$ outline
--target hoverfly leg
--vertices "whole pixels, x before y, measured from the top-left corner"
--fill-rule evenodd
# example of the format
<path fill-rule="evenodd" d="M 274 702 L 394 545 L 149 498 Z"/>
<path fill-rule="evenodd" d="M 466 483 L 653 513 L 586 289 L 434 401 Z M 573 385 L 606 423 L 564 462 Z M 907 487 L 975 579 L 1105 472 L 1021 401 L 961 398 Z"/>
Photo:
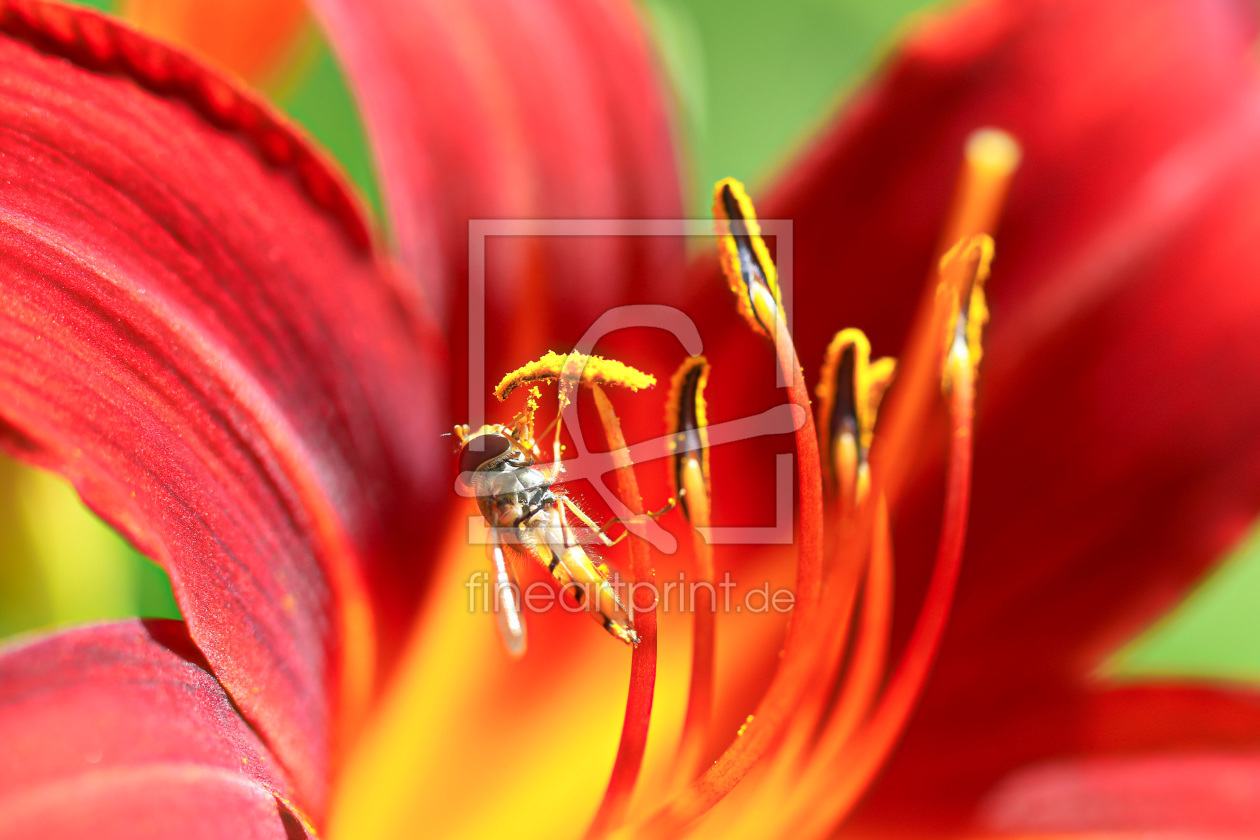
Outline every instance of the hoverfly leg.
<path fill-rule="evenodd" d="M 574 503 L 566 496 L 560 496 L 562 517 L 565 508 L 572 512 L 583 524 L 589 528 L 602 544 L 608 547 L 615 546 L 626 534 L 612 541 L 601 528 Z"/>
<path fill-rule="evenodd" d="M 494 609 L 499 630 L 509 655 L 514 658 L 522 657 L 526 648 L 526 633 L 523 615 L 520 608 L 520 586 L 512 569 L 507 561 L 499 529 L 492 526 L 489 550 L 493 571 Z"/>
<path fill-rule="evenodd" d="M 629 533 L 628 527 L 615 539 L 610 541 L 606 534 L 607 530 L 615 524 L 621 524 L 625 526 L 627 520 L 614 517 L 597 530 L 606 546 L 612 546 L 622 541 Z M 656 520 L 673 510 L 677 503 L 677 499 L 671 498 L 661 509 L 643 514 L 647 519 Z"/>

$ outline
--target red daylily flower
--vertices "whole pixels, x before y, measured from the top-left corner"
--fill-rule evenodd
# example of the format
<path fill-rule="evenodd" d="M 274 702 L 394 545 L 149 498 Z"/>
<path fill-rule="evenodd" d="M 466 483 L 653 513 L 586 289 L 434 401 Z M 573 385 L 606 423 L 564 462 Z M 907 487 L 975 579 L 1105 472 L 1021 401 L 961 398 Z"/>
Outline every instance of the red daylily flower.
<path fill-rule="evenodd" d="M 601 314 L 620 304 L 673 302 L 696 320 L 711 366 L 708 420 L 741 419 L 780 402 L 767 343 L 738 316 L 711 257 L 684 279 L 680 237 L 516 237 L 487 245 L 485 359 L 468 358 L 468 220 L 479 218 L 677 218 L 681 213 L 673 145 L 653 66 L 627 7 L 553 0 L 523 12 L 514 3 L 316 3 L 356 83 L 375 140 L 401 269 L 396 268 L 325 160 L 265 105 L 186 57 L 95 14 L 43 2 L 0 3 L 0 254 L 6 267 L 0 321 L 0 441 L 10 454 L 69 477 L 86 503 L 168 570 L 185 622 L 122 621 L 19 642 L 0 654 L 0 836 L 401 836 L 487 831 L 577 835 L 596 813 L 622 726 L 625 656 L 588 621 L 530 616 L 538 656 L 510 664 L 497 648 L 491 618 L 467 612 L 464 573 L 485 563 L 450 487 L 450 450 L 439 437 L 468 405 L 470 363 L 496 374 L 578 339 Z M 731 753 L 766 752 L 739 787 L 728 759 L 682 794 L 671 776 L 686 680 L 685 621 L 662 614 L 654 734 L 634 801 L 634 742 L 619 752 L 612 801 L 637 833 L 832 834 L 839 819 L 857 834 L 1147 832 L 1248 835 L 1260 828 L 1255 798 L 1260 711 L 1248 691 L 1185 685 L 1108 687 L 1091 678 L 1100 657 L 1173 604 L 1260 510 L 1259 403 L 1246 394 L 1260 364 L 1248 341 L 1260 307 L 1252 281 L 1260 98 L 1250 57 L 1255 22 L 1241 1 L 1005 0 L 970 5 L 923 25 L 761 208 L 763 219 L 793 219 L 793 343 L 810 373 L 838 327 L 863 326 L 877 354 L 912 346 L 916 299 L 940 247 L 961 146 L 977 126 L 999 125 L 1021 139 L 1025 160 L 1000 227 L 978 408 L 971 528 L 949 629 L 927 686 L 892 678 L 885 693 L 919 708 L 880 731 L 902 743 L 846 740 L 838 762 L 796 777 L 783 765 L 801 732 L 771 730 L 787 699 L 818 700 L 831 687 L 811 654 L 830 604 L 803 600 L 780 665 L 781 626 L 721 616 L 713 724 L 699 759 L 718 757 L 777 671 L 764 716 Z M 886 464 L 914 465 L 891 506 L 897 567 L 888 662 L 923 660 L 918 605 L 946 606 L 929 585 L 943 485 L 957 490 L 959 457 L 938 466 L 945 417 L 922 416 L 913 439 L 894 435 L 910 385 L 892 386 Z M 712 448 L 713 521 L 747 525 L 774 508 L 775 438 Z M 817 460 L 801 439 L 801 568 L 822 574 Z M 757 546 L 718 555 L 740 573 L 790 577 L 791 546 Z M 663 433 L 661 394 L 617 400 L 631 444 Z M 613 355 L 667 373 L 685 354 L 633 332 Z M 644 646 L 638 648 L 626 733 L 645 723 Z M 664 463 L 636 465 L 648 503 L 667 492 Z M 861 516 L 872 555 L 884 550 L 876 507 Z M 712 815 L 693 824 L 677 815 L 717 799 Z M 944 518 L 955 548 L 963 515 Z"/>

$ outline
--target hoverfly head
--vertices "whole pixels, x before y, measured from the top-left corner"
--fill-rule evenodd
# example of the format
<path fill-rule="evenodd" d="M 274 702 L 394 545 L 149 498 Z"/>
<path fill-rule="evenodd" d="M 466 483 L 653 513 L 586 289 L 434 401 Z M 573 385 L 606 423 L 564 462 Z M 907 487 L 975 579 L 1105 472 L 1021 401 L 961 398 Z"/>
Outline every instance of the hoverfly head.
<path fill-rule="evenodd" d="M 471 480 L 473 473 L 493 466 L 509 458 L 517 448 L 515 441 L 499 427 L 486 426 L 477 432 L 470 435 L 466 435 L 458 451 L 457 460 L 459 475 L 457 480 L 461 492 L 472 495 Z"/>

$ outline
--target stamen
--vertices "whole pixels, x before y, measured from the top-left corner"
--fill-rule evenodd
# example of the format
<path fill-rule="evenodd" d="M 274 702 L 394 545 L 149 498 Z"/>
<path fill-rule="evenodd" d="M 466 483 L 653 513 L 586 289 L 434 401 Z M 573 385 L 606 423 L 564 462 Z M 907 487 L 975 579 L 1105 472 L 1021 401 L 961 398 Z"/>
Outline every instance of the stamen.
<path fill-rule="evenodd" d="M 761 234 L 753 206 L 742 184 L 734 179 L 728 178 L 719 182 L 715 190 L 714 213 L 719 244 L 719 256 L 725 276 L 737 298 L 739 310 L 757 332 L 775 341 L 775 322 L 781 317 L 782 305 L 776 270 Z"/>
<path fill-rule="evenodd" d="M 813 811 L 815 801 L 827 798 L 838 777 L 835 770 L 838 757 L 860 725 L 865 722 L 883 682 L 891 623 L 893 563 L 888 508 L 881 496 L 875 506 L 871 523 L 870 558 L 865 571 L 862 607 L 852 656 L 833 709 L 824 720 L 810 753 L 799 764 L 794 761 L 792 767 L 796 772 L 795 783 L 783 786 L 787 793 L 786 800 L 779 803 L 784 826 L 797 819 L 806 819 Z M 852 605 L 851 598 L 838 619 L 847 623 Z M 831 686 L 836 672 L 834 667 L 826 673 L 826 685 Z M 811 724 L 818 719 L 816 714 L 809 719 Z"/>
<path fill-rule="evenodd" d="M 672 378 L 666 412 L 671 467 L 670 474 L 673 490 L 683 513 L 694 526 L 699 524 L 692 518 L 688 496 L 689 488 L 683 476 L 689 463 L 694 460 L 705 498 L 710 495 L 708 438 L 706 408 L 703 392 L 707 384 L 710 367 L 704 356 L 695 356 L 684 361 Z"/>
<path fill-rule="evenodd" d="M 635 601 L 635 596 L 646 593 L 634 583 L 651 583 L 650 591 L 655 592 L 654 571 L 647 541 L 632 536 L 630 542 L 632 583 L 630 604 L 639 641 L 633 649 L 629 689 L 621 739 L 610 780 L 599 808 L 586 834 L 587 839 L 601 837 L 622 823 L 642 766 L 652 709 L 657 665 L 657 606 L 654 594 L 650 606 Z M 642 498 L 619 420 L 607 396 L 598 384 L 591 384 L 595 402 L 615 464 L 619 495 L 634 516 L 642 516 L 644 509 Z"/>
<path fill-rule="evenodd" d="M 714 194 L 722 265 L 750 326 L 773 339 L 780 367 L 788 386 L 790 402 L 804 409 L 805 422 L 796 431 L 800 521 L 800 543 L 794 608 L 778 670 L 752 717 L 736 739 L 707 771 L 641 826 L 644 835 L 656 838 L 674 835 L 724 798 L 748 773 L 779 738 L 806 688 L 811 685 L 822 639 L 817 631 L 823 562 L 823 494 L 818 442 L 808 392 L 797 355 L 781 311 L 777 280 L 749 201 L 738 183 L 729 179 L 718 183 Z"/>
<path fill-rule="evenodd" d="M 871 558 L 866 573 L 860 625 L 852 662 L 831 718 L 819 741 L 819 751 L 826 755 L 829 743 L 840 745 L 847 741 L 857 724 L 864 719 L 878 691 L 883 677 L 891 627 L 893 572 L 892 543 L 888 507 L 882 496 L 876 503 L 871 544 Z"/>
<path fill-rule="evenodd" d="M 706 407 L 704 392 L 710 368 L 704 357 L 692 357 L 682 363 L 672 379 L 666 421 L 670 439 L 671 481 L 683 514 L 693 527 L 694 566 L 693 647 L 689 694 L 675 776 L 683 783 L 691 781 L 702 763 L 710 725 L 713 697 L 715 634 L 715 572 L 712 548 L 700 533 L 711 524 L 711 497 Z"/>
<path fill-rule="evenodd" d="M 551 351 L 541 358 L 507 374 L 496 387 L 494 392 L 497 399 L 504 400 L 521 385 L 533 382 L 556 382 L 567 378 L 571 375 L 586 387 L 608 384 L 617 384 L 635 391 L 652 387 L 657 383 L 654 377 L 618 361 L 604 358 L 594 355 L 571 354 L 565 355 Z"/>
<path fill-rule="evenodd" d="M 974 412 L 975 368 L 969 364 L 953 364 L 949 395 L 949 430 L 950 452 L 943 523 L 931 582 L 909 643 L 869 722 L 823 772 L 834 782 L 827 787 L 828 794 L 810 814 L 807 836 L 830 830 L 846 816 L 869 785 L 903 730 L 924 684 L 944 632 L 958 578 L 969 506 Z"/>
<path fill-rule="evenodd" d="M 888 509 L 882 496 L 872 511 L 863 510 L 860 520 L 847 520 L 828 532 L 829 569 L 822 598 L 829 612 L 829 626 L 823 629 L 828 639 L 818 665 L 814 687 L 803 699 L 770 773 L 764 778 L 757 807 L 772 807 L 781 830 L 811 810 L 814 798 L 825 798 L 835 778 L 831 766 L 860 723 L 864 721 L 882 684 L 891 623 L 892 593 L 892 559 Z M 861 581 L 862 604 L 848 666 L 836 692 L 843 657 L 848 647 L 850 624 Z"/>
<path fill-rule="evenodd" d="M 944 277 L 941 292 L 947 296 L 941 303 L 949 320 L 945 332 L 947 342 L 945 370 L 942 375 L 942 385 L 948 390 L 952 384 L 955 366 L 971 367 L 973 378 L 982 356 L 981 336 L 989 316 L 984 290 L 990 271 L 994 245 L 989 236 L 978 236 L 964 242 L 960 242 L 942 259 L 942 273 Z"/>
<path fill-rule="evenodd" d="M 939 268 L 939 281 L 934 285 L 930 311 L 921 329 L 911 337 L 909 350 L 891 397 L 886 434 L 881 435 L 875 446 L 883 490 L 891 507 L 895 508 L 910 467 L 918 452 L 917 442 L 926 426 L 937 382 L 946 390 L 950 390 L 954 366 L 969 367 L 973 378 L 981 355 L 980 334 L 988 318 L 983 292 L 993 256 L 993 240 L 983 233 L 960 242 L 942 258 Z"/>
<path fill-rule="evenodd" d="M 827 349 L 816 393 L 820 401 L 819 414 L 820 444 L 824 474 L 828 489 L 840 497 L 842 511 L 851 511 L 865 498 L 869 485 L 869 455 L 878 407 L 895 371 L 896 361 L 887 357 L 871 362 L 869 341 L 861 330 L 850 328 L 837 333 Z"/>
<path fill-rule="evenodd" d="M 990 236 L 1019 158 L 1018 145 L 1006 134 L 989 130 L 972 136 L 945 236 L 949 248 L 924 296 L 908 347 L 887 429 L 878 437 L 874 482 L 878 500 L 873 519 L 861 506 L 855 520 L 842 519 L 840 532 L 847 526 L 870 550 L 859 633 L 836 706 L 805 763 L 777 767 L 780 789 L 790 793 L 780 812 L 797 836 L 825 836 L 832 833 L 870 783 L 903 730 L 938 650 L 957 582 L 969 502 L 975 379 L 981 352 L 980 337 L 988 316 L 983 290 L 993 252 Z M 950 435 L 945 514 L 932 580 L 912 636 L 883 696 L 876 700 L 883 677 L 890 625 L 892 557 L 887 511 L 896 502 L 926 423 L 934 394 L 943 392 L 947 399 Z M 833 444 L 823 443 L 834 476 L 841 479 L 860 454 L 858 389 L 842 393 L 848 366 L 856 371 L 860 352 L 851 338 L 847 349 L 838 339 L 825 382 L 834 382 L 823 416 Z M 825 590 L 829 603 L 836 597 L 830 572 Z M 834 415 L 848 411 L 849 440 L 842 440 L 846 421 Z M 852 546 L 841 554 L 840 578 L 851 564 L 842 559 Z M 801 732 L 795 731 L 787 746 L 800 743 Z M 808 711 L 815 697 L 809 696 L 802 711 Z M 841 597 L 840 606 L 846 617 L 849 608 Z"/>

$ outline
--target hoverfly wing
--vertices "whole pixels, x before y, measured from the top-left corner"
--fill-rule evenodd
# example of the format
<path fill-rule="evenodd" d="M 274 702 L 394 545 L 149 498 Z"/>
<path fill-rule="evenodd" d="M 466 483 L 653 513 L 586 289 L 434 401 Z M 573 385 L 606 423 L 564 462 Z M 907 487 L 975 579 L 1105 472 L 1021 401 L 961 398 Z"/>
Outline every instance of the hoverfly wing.
<path fill-rule="evenodd" d="M 520 658 L 526 651 L 526 632 L 523 614 L 520 607 L 520 587 L 512 568 L 507 561 L 503 544 L 497 529 L 491 528 L 490 553 L 493 570 L 494 585 L 494 610 L 498 627 L 508 653 L 513 658 Z"/>

